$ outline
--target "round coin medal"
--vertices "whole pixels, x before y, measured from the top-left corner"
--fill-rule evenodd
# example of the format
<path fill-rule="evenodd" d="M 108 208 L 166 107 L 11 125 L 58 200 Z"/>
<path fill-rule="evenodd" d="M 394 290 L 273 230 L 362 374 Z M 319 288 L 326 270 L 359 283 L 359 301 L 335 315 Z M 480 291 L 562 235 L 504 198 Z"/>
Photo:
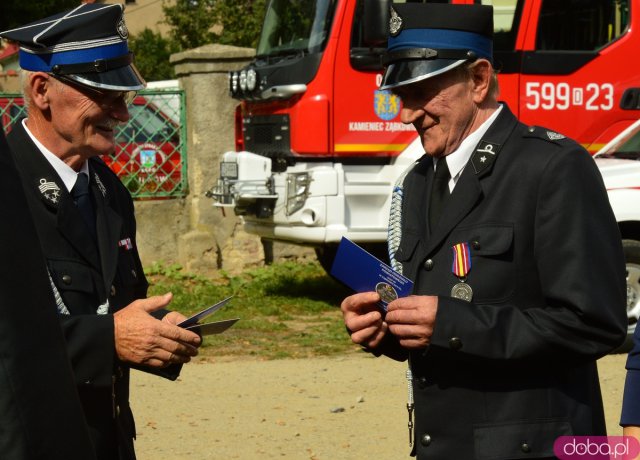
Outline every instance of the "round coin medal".
<path fill-rule="evenodd" d="M 453 286 L 451 293 L 452 297 L 463 300 L 469 302 L 472 300 L 473 294 L 472 288 L 468 284 L 461 282 Z"/>

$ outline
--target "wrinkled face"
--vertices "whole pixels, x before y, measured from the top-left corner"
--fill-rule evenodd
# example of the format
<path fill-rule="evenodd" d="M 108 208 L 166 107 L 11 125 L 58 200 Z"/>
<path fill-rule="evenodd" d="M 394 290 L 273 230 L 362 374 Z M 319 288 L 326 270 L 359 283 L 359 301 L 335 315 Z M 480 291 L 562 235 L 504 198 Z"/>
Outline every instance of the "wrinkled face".
<path fill-rule="evenodd" d="M 101 91 L 83 86 L 67 80 L 59 80 L 50 76 L 49 80 L 52 85 L 49 95 L 50 123 L 59 144 L 64 146 L 67 152 L 78 154 L 85 158 L 112 153 L 115 148 L 115 127 L 122 122 L 126 122 L 129 118 L 125 97 L 126 93 L 115 91 Z"/>
<path fill-rule="evenodd" d="M 401 113 L 401 121 L 406 124 L 413 124 L 420 137 L 426 153 L 434 157 L 441 157 L 449 154 L 456 150 L 465 137 L 470 133 L 478 111 L 472 92 L 472 81 L 465 72 L 459 69 L 454 69 L 443 74 L 419 82 L 396 88 L 394 92 L 401 98 L 403 105 Z"/>

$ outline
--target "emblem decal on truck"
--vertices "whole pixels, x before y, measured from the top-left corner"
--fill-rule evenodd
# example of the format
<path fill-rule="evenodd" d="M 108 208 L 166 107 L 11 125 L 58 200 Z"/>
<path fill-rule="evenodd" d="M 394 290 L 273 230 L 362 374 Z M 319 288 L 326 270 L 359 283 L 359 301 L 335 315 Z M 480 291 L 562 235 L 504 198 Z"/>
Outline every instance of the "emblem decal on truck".
<path fill-rule="evenodd" d="M 399 97 L 386 90 L 376 90 L 374 93 L 374 111 L 378 117 L 384 120 L 391 120 L 397 116 L 400 111 L 401 102 Z"/>

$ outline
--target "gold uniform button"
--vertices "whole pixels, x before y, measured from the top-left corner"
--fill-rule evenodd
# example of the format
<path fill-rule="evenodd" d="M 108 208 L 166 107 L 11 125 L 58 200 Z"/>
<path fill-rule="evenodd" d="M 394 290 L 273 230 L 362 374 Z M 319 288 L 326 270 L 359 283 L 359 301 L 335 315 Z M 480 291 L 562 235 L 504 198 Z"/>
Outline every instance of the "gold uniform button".
<path fill-rule="evenodd" d="M 66 274 L 62 276 L 62 280 L 64 284 L 69 285 L 72 283 L 72 278 L 70 275 Z"/>

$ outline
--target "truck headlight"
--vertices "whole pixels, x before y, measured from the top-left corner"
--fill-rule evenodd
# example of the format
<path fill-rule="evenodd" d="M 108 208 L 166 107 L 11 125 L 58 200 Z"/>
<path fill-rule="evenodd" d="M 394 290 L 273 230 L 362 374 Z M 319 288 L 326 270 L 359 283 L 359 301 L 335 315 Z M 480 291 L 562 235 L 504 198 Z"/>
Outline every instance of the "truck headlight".
<path fill-rule="evenodd" d="M 247 70 L 246 77 L 247 90 L 252 91 L 256 88 L 257 80 L 257 72 L 252 68 L 251 68 Z"/>
<path fill-rule="evenodd" d="M 303 207 L 309 193 L 309 187 L 311 180 L 309 173 L 304 172 L 302 173 L 291 173 L 287 174 L 286 187 L 286 215 L 291 215 Z"/>
<path fill-rule="evenodd" d="M 229 72 L 229 77 L 230 89 L 232 94 L 236 94 L 238 90 L 239 85 L 238 78 L 238 72 Z"/>
<path fill-rule="evenodd" d="M 239 80 L 240 88 L 243 92 L 247 90 L 247 74 L 246 70 L 242 69 L 239 76 Z"/>

